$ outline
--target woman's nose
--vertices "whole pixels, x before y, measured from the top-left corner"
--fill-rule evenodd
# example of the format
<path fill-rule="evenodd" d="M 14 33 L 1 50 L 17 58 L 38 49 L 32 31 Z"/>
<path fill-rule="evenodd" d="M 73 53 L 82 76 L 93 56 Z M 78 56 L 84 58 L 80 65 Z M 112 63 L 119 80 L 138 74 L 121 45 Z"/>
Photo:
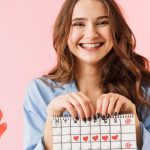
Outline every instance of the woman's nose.
<path fill-rule="evenodd" d="M 85 37 L 85 38 L 89 39 L 93 40 L 91 39 L 95 39 L 99 37 L 99 33 L 97 29 L 98 28 L 93 25 L 90 25 L 90 27 L 89 25 L 85 31 L 85 35 L 84 33 Z"/>

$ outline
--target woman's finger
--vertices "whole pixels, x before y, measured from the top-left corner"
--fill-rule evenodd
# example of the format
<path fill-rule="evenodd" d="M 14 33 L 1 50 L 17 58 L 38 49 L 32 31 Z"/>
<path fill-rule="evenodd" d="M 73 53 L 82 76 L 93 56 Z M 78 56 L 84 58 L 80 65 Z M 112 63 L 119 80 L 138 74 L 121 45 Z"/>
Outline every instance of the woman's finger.
<path fill-rule="evenodd" d="M 101 113 L 102 109 L 102 100 L 104 96 L 103 95 L 99 97 L 97 101 L 96 108 L 96 115 L 99 117 Z"/>
<path fill-rule="evenodd" d="M 123 106 L 124 102 L 123 99 L 122 101 L 120 96 L 116 103 L 115 112 L 115 113 L 119 114 L 120 111 L 122 106 Z"/>
<path fill-rule="evenodd" d="M 76 119 L 76 112 L 77 114 L 76 108 L 69 102 L 71 101 L 69 101 L 66 99 L 65 99 L 62 104 L 62 108 L 63 107 L 70 113 L 72 117 Z"/>
<path fill-rule="evenodd" d="M 106 116 L 108 108 L 109 103 L 110 101 L 109 97 L 104 97 L 102 101 L 102 109 L 101 114 L 102 116 Z"/>
<path fill-rule="evenodd" d="M 81 105 L 84 112 L 86 118 L 82 118 L 82 119 L 86 119 L 87 117 L 87 119 L 91 116 L 91 112 L 89 104 L 89 101 L 88 101 L 81 96 L 80 93 L 81 92 L 76 92 L 78 93 L 72 93 L 72 95 Z"/>
<path fill-rule="evenodd" d="M 113 115 L 111 114 L 115 113 L 115 106 L 118 99 L 118 96 L 114 95 L 110 97 L 110 101 L 108 107 L 107 113 L 110 115 Z"/>
<path fill-rule="evenodd" d="M 68 101 L 74 106 L 76 110 L 76 114 L 73 115 L 76 117 L 78 116 L 77 112 L 78 112 L 80 117 L 81 117 L 81 119 L 85 118 L 85 114 L 83 109 L 80 103 L 75 97 L 75 95 L 74 97 L 72 93 L 70 93 L 66 95 L 67 99 L 67 101 Z"/>
<path fill-rule="evenodd" d="M 91 110 L 91 116 L 94 116 L 95 114 L 95 110 L 93 105 L 89 98 L 84 94 L 82 92 L 78 93 L 85 99 L 89 102 L 90 112 Z"/>

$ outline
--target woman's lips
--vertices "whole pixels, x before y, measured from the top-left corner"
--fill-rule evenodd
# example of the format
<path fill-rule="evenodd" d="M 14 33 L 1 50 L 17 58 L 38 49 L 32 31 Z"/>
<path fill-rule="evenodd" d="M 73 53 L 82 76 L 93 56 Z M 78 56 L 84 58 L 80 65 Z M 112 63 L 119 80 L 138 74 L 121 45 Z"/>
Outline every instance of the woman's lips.
<path fill-rule="evenodd" d="M 100 46 L 94 47 L 83 47 L 82 44 L 79 44 L 80 47 L 84 50 L 88 51 L 89 52 L 98 51 L 100 47 L 102 47 L 104 44 L 104 42 L 102 42 L 101 41 Z"/>

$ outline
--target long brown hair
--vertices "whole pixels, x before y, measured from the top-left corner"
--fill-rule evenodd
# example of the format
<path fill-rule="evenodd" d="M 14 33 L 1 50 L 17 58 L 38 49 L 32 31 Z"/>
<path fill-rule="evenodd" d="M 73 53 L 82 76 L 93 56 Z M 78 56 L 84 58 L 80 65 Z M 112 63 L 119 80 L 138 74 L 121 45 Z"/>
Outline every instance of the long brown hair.
<path fill-rule="evenodd" d="M 124 18 L 119 6 L 114 0 L 98 0 L 104 3 L 108 9 L 111 29 L 113 37 L 113 41 L 114 45 L 112 50 L 100 61 L 101 72 L 100 76 L 101 80 L 101 89 L 102 93 L 110 93 L 108 92 L 118 93 L 125 96 L 131 100 L 137 107 L 143 104 L 150 106 L 149 102 L 146 101 L 146 97 L 143 88 L 147 88 L 150 84 L 150 75 L 148 63 L 149 63 L 147 59 L 140 55 L 135 52 L 136 41 L 134 35 L 131 30 Z M 72 15 L 74 7 L 78 0 L 65 0 L 54 25 L 53 36 L 53 45 L 56 51 L 57 55 L 57 60 L 58 58 L 57 65 L 46 75 L 43 76 L 58 82 L 62 85 L 69 82 L 73 78 L 74 62 L 74 57 L 68 48 L 67 41 L 69 34 L 71 23 Z"/>

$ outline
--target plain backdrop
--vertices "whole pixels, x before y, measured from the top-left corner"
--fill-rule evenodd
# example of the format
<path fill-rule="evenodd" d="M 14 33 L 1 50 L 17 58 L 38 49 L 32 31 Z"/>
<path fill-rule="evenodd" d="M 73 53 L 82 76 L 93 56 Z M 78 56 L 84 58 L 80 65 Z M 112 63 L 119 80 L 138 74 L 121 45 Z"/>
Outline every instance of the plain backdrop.
<path fill-rule="evenodd" d="M 23 136 L 23 110 L 22 108 L 24 100 L 24 96 L 25 90 L 28 84 L 32 79 L 41 75 L 46 72 L 55 65 L 56 61 L 56 56 L 53 49 L 52 44 L 52 29 L 53 23 L 61 5 L 64 0 L 0 0 L 0 108 L 3 112 L 4 116 L 1 122 L 7 121 L 8 127 L 6 131 L 0 140 L 0 150 L 22 150 Z M 149 8 L 150 4 L 150 0 L 116 0 L 121 6 L 123 10 L 125 16 L 129 24 L 135 35 L 137 40 L 137 44 L 136 51 L 149 59 L 150 59 L 149 47 L 150 23 L 150 16 L 149 18 L 150 10 Z"/>

